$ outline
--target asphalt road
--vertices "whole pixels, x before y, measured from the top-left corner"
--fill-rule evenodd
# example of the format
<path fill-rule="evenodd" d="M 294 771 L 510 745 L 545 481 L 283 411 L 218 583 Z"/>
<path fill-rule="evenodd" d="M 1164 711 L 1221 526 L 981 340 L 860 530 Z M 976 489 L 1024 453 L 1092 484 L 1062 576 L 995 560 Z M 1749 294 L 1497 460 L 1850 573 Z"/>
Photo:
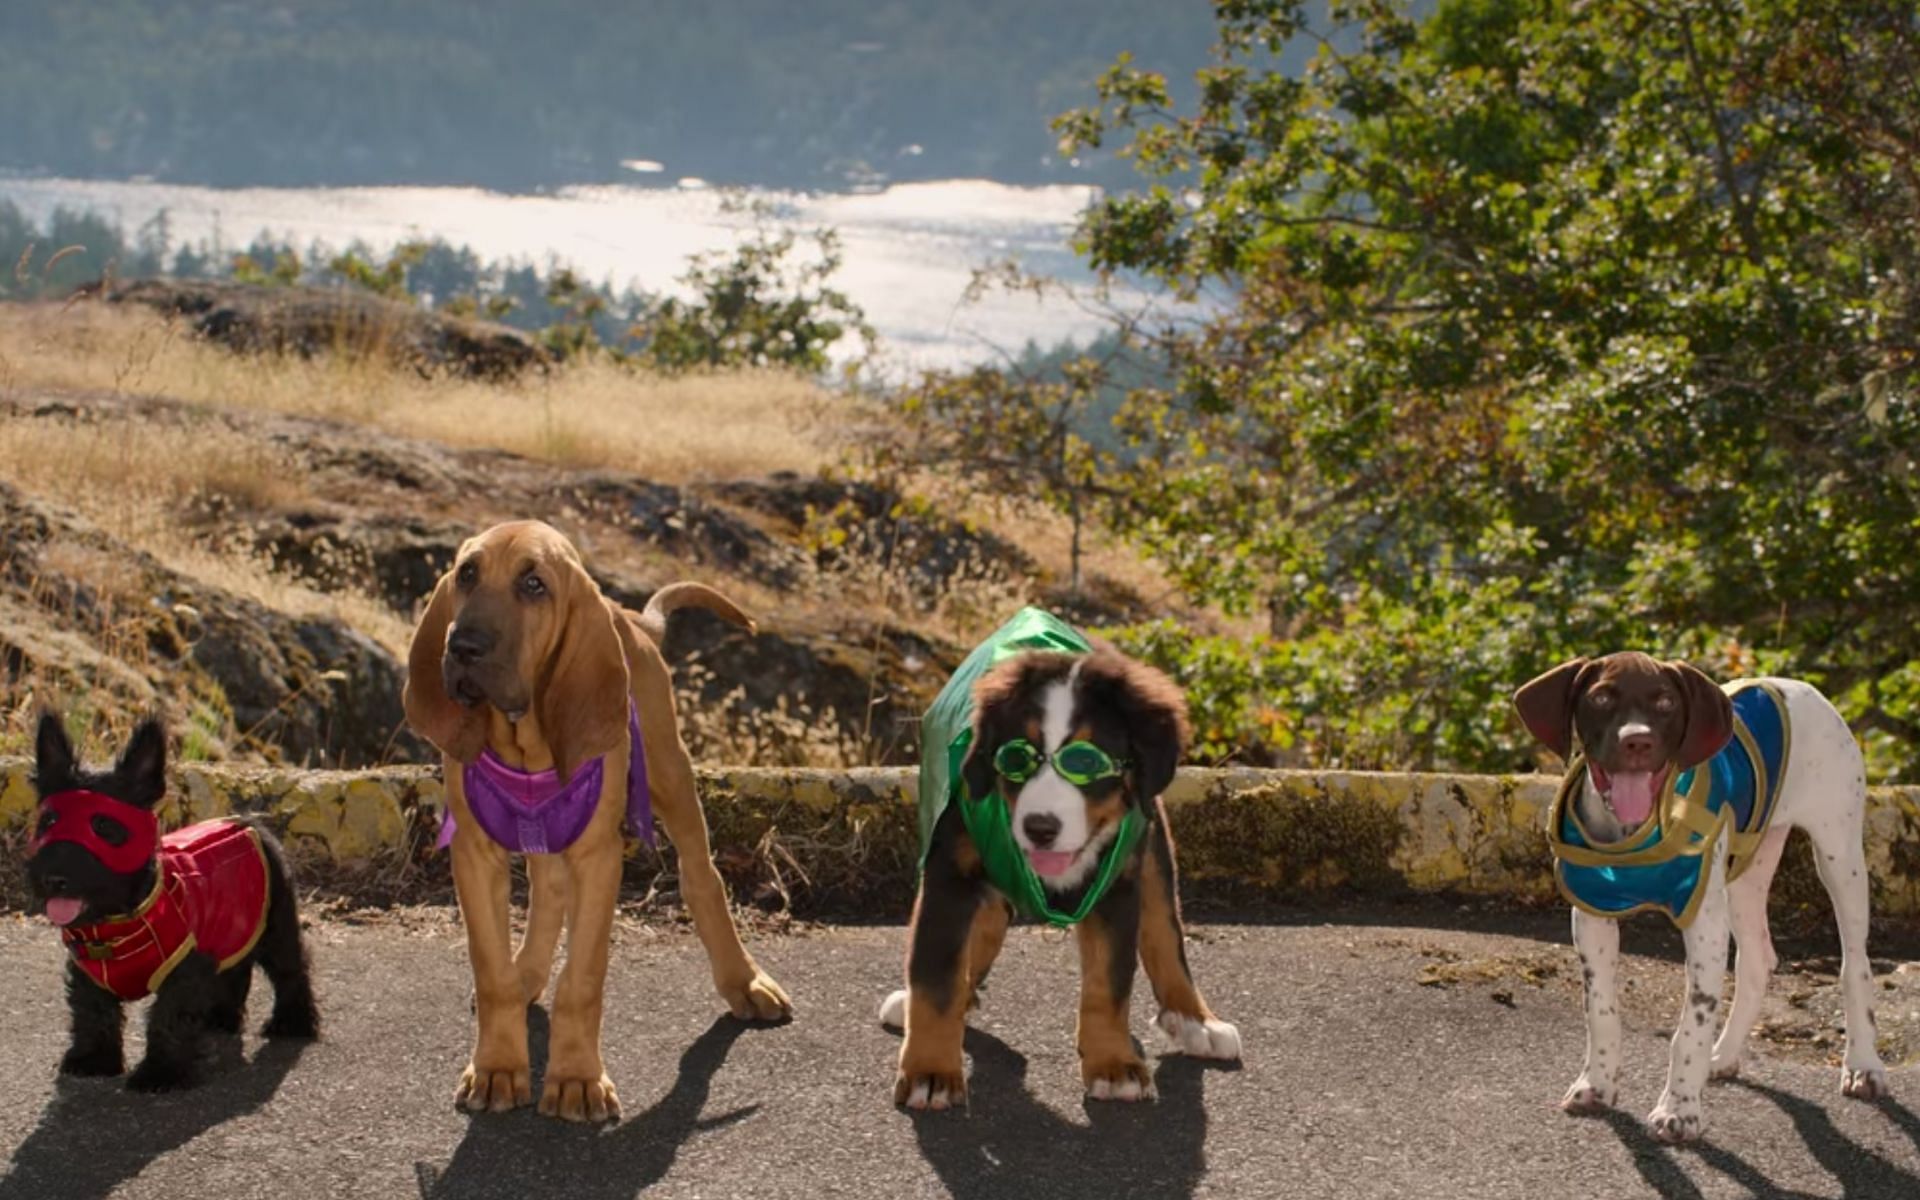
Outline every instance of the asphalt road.
<path fill-rule="evenodd" d="M 327 1037 L 301 1053 L 225 1038 L 200 1089 L 161 1097 L 133 1096 L 109 1081 L 56 1081 L 65 1028 L 58 942 L 42 921 L 1 919 L 0 1146 L 8 1150 L 0 1200 L 365 1197 L 874 1197 L 1052 1198 L 1718 1196 L 1920 1197 L 1920 1065 L 1895 1070 L 1896 1100 L 1873 1106 L 1843 1099 L 1818 1040 L 1757 1045 L 1744 1082 L 1713 1087 L 1706 1145 L 1676 1152 L 1652 1143 L 1640 1124 L 1660 1090 L 1666 1018 L 1680 1005 L 1680 976 L 1667 939 L 1629 932 L 1627 1111 L 1600 1118 L 1568 1118 L 1554 1108 L 1583 1052 L 1577 973 L 1558 918 L 1507 922 L 1504 934 L 1437 927 L 1460 922 L 1403 911 L 1356 924 L 1207 925 L 1195 931 L 1194 967 L 1215 1008 L 1241 1028 L 1249 1058 L 1234 1070 L 1157 1057 L 1158 1102 L 1134 1106 L 1083 1102 L 1072 1044 L 1075 974 L 1071 942 L 1051 932 L 1016 930 L 970 1036 L 971 1110 L 911 1117 L 889 1103 L 896 1038 L 875 1024 L 875 1007 L 900 974 L 902 928 L 829 928 L 752 938 L 755 954 L 796 996 L 798 1019 L 781 1027 L 747 1027 L 722 1015 L 696 941 L 678 929 L 622 923 L 609 990 L 606 1054 L 628 1117 L 609 1129 L 575 1128 L 531 1112 L 468 1117 L 449 1102 L 469 1040 L 464 942 L 444 915 L 364 924 L 324 921 L 312 929 Z M 1882 997 L 1883 1023 L 1891 1008 L 1920 1009 L 1920 970 L 1892 976 Z M 1161 1049 L 1145 999 L 1137 1000 L 1136 1032 L 1156 1057 Z M 1820 1007 L 1819 982 L 1798 979 L 1798 1006 Z M 546 1025 L 535 1011 L 536 1074 Z"/>

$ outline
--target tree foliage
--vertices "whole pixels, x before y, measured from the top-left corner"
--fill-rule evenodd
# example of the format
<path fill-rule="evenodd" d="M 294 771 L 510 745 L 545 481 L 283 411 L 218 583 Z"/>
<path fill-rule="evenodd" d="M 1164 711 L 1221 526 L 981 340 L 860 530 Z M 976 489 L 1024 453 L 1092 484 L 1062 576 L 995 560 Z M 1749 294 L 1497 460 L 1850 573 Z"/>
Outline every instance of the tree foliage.
<path fill-rule="evenodd" d="M 1920 17 L 1910 2 L 1446 0 L 1424 21 L 1387 1 L 1216 0 L 1220 48 L 1192 106 L 1177 105 L 1165 80 L 1123 58 L 1100 82 L 1100 103 L 1059 119 L 1064 153 L 1118 145 L 1153 182 L 1099 203 L 1082 223 L 1080 249 L 1101 271 L 1143 274 L 1186 296 L 1230 296 L 1204 323 L 1156 336 L 1177 382 L 1134 392 L 1118 421 L 1139 449 L 1127 462 L 1116 518 L 1200 600 L 1264 614 L 1272 635 L 1232 666 L 1289 754 L 1352 765 L 1514 767 L 1533 753 L 1504 709 L 1510 688 L 1565 656 L 1628 647 L 1691 655 L 1723 673 L 1782 668 L 1823 683 L 1876 742 L 1875 769 L 1902 777 L 1920 765 L 1920 564 L 1913 553 L 1920 505 Z M 1162 629 L 1133 632 L 1194 681 L 1219 675 L 1221 650 Z M 1259 719 L 1228 720 L 1220 754 L 1269 745 Z M 1305 43 L 1316 48 L 1304 73 L 1275 70 L 1274 55 Z"/>
<path fill-rule="evenodd" d="M 870 353 L 876 336 L 860 307 L 845 293 L 829 285 L 843 262 L 838 235 L 824 228 L 811 233 L 812 256 L 798 254 L 800 234 L 759 224 L 732 252 L 695 255 L 679 280 L 693 298 L 666 297 L 645 314 L 633 329 L 641 361 L 667 371 L 716 366 L 778 366 L 819 374 L 829 368 L 828 350 L 850 334 Z"/>

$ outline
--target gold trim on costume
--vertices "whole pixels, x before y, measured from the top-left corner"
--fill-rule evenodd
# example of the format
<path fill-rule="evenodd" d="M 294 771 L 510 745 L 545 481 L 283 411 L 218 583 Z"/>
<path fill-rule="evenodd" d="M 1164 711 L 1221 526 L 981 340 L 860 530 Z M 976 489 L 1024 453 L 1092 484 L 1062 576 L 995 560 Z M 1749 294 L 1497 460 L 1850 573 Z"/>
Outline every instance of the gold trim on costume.
<path fill-rule="evenodd" d="M 225 971 L 243 959 L 253 951 L 264 932 L 272 897 L 273 874 L 257 829 L 246 825 L 245 831 L 260 860 L 263 873 L 263 892 L 260 915 L 254 924 L 253 933 L 243 947 L 218 964 L 218 970 Z"/>
<path fill-rule="evenodd" d="M 197 947 L 195 934 L 189 932 L 181 946 L 164 962 L 156 969 L 147 982 L 148 994 L 156 993 L 170 973 Z"/>

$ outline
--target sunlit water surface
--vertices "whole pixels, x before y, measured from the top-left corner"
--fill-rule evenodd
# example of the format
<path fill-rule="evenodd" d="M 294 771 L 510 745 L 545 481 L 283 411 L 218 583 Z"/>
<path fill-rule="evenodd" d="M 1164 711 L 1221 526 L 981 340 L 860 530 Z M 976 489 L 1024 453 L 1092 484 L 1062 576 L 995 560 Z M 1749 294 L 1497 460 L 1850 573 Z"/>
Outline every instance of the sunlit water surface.
<path fill-rule="evenodd" d="M 316 240 L 337 249 L 359 239 L 381 253 L 410 238 L 435 236 L 472 247 L 482 258 L 564 263 L 597 280 L 671 294 L 690 254 L 728 248 L 750 233 L 757 218 L 717 190 L 615 186 L 579 187 L 533 196 L 444 187 L 269 188 L 223 189 L 152 183 L 0 178 L 0 199 L 10 200 L 38 222 L 59 207 L 94 211 L 133 231 L 165 209 L 174 244 L 214 241 L 231 251 L 264 231 L 303 248 Z M 1070 338 L 1084 341 L 1099 330 L 1099 320 L 1069 298 L 997 291 L 968 302 L 965 293 L 976 269 L 1003 260 L 1082 288 L 1092 280 L 1068 245 L 1076 220 L 1095 195 L 1087 186 L 1013 187 L 980 180 L 899 185 L 873 194 L 748 193 L 769 204 L 776 220 L 799 228 L 834 227 L 843 241 L 844 265 L 833 282 L 862 307 L 880 334 L 885 361 L 892 367 L 961 365 L 1016 352 L 1030 339 L 1045 347 Z"/>

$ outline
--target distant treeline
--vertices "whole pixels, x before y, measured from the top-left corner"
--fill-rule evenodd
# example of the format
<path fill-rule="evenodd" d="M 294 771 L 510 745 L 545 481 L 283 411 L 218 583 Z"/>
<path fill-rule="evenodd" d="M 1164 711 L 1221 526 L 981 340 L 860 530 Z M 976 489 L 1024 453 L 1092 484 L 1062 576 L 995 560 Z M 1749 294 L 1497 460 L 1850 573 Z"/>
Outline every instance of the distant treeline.
<path fill-rule="evenodd" d="M 635 285 L 585 281 L 563 264 L 484 260 L 473 249 L 434 238 L 385 256 L 358 241 L 341 248 L 315 242 L 303 247 L 262 233 L 243 246 L 175 242 L 164 210 L 131 232 L 95 213 L 58 209 L 43 226 L 33 223 L 13 202 L 0 200 L 0 299 L 59 298 L 106 276 L 127 279 L 163 276 L 178 278 L 236 278 L 266 283 L 349 284 L 411 295 L 432 307 L 472 312 L 533 332 L 587 319 L 600 339 L 610 345 L 625 339 L 632 325 L 654 302 Z"/>
<path fill-rule="evenodd" d="M 704 3 L 487 0 L 227 0 L 93 0 L 71 3 L 0 3 L 0 44 L 9 52 L 0 80 L 0 169 L 227 184 L 467 183 L 513 189 L 633 176 L 622 160 L 657 160 L 666 180 L 693 175 L 717 182 L 828 188 L 879 181 L 980 176 L 1015 183 L 1120 180 L 1125 169 L 1094 152 L 1078 168 L 1059 156 L 1049 118 L 1092 97 L 1092 82 L 1122 50 L 1169 74 L 1184 93 L 1206 56 L 1214 25 L 1206 0 L 881 0 L 708 0 Z"/>

